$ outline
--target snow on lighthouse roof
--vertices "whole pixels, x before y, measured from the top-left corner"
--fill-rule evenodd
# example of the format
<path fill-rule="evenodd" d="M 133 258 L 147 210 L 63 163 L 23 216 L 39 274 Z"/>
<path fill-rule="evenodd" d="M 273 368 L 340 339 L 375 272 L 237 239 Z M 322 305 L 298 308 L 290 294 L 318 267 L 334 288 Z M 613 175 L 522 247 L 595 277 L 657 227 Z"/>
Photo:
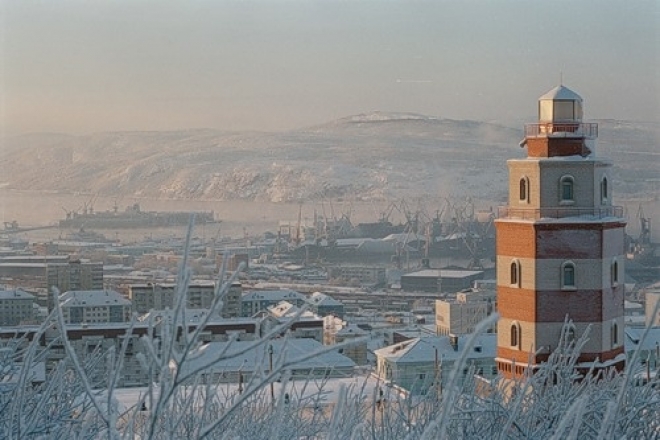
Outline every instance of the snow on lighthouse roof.
<path fill-rule="evenodd" d="M 562 85 L 559 85 L 546 93 L 539 98 L 539 100 L 569 100 L 578 101 L 582 102 L 582 98 L 578 94 L 573 91 Z"/>

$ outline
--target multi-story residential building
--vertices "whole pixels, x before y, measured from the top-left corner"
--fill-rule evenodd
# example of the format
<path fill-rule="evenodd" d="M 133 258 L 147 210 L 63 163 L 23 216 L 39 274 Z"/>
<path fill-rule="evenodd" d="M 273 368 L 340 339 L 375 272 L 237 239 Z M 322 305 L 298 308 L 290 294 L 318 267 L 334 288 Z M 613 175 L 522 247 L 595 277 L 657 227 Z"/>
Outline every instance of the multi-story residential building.
<path fill-rule="evenodd" d="M 241 316 L 242 300 L 242 286 L 240 282 L 234 282 L 229 288 L 223 299 L 223 305 L 221 311 L 221 316 L 227 318 L 233 318 Z"/>
<path fill-rule="evenodd" d="M 248 342 L 214 342 L 191 353 L 190 360 L 184 364 L 182 372 L 186 374 L 199 370 L 204 366 L 208 365 L 197 379 L 201 384 L 212 384 L 232 382 L 236 383 L 248 382 L 256 375 L 269 373 L 269 359 L 275 359 L 287 363 L 316 351 L 320 351 L 323 347 L 319 342 L 309 339 L 273 339 L 268 344 L 268 358 L 264 358 L 264 348 Z M 350 358 L 335 351 L 326 350 L 314 357 L 301 362 L 295 362 L 288 371 L 291 378 L 309 380 L 314 377 L 320 377 L 324 378 L 335 377 L 339 378 L 353 376 L 355 371 L 355 364 Z M 228 351 L 235 351 L 241 353 L 240 357 L 227 357 L 217 360 L 217 353 L 223 353 Z"/>
<path fill-rule="evenodd" d="M 645 290 L 645 326 L 660 327 L 660 283 L 656 283 Z"/>
<path fill-rule="evenodd" d="M 344 311 L 344 307 L 343 303 L 321 292 L 314 292 L 306 301 L 312 311 L 322 317 L 332 315 L 343 319 Z"/>
<path fill-rule="evenodd" d="M 471 287 L 475 281 L 483 279 L 484 272 L 480 271 L 445 269 L 426 269 L 402 275 L 401 278 L 401 287 L 403 291 L 438 292 L 452 293 Z"/>
<path fill-rule="evenodd" d="M 260 327 L 260 323 L 259 319 L 249 318 L 236 318 L 228 319 L 221 317 L 216 314 L 210 315 L 209 309 L 191 309 L 185 308 L 186 332 L 191 333 L 207 318 L 207 322 L 200 336 L 200 342 L 204 343 L 228 341 L 230 337 L 237 340 L 250 341 L 259 336 Z M 141 322 L 159 322 L 165 320 L 173 320 L 173 310 L 154 310 L 142 317 Z"/>
<path fill-rule="evenodd" d="M 266 311 L 268 307 L 276 305 L 282 301 L 286 301 L 298 307 L 302 307 L 306 301 L 306 297 L 302 294 L 292 290 L 282 289 L 280 290 L 249 291 L 242 296 L 241 303 L 241 315 L 245 317 L 252 316 L 261 311 Z"/>
<path fill-rule="evenodd" d="M 286 323 L 291 323 L 285 331 L 295 338 L 311 338 L 323 343 L 324 329 L 324 319 L 308 310 L 301 313 L 300 308 L 286 301 L 283 301 L 278 304 L 268 307 L 262 326 L 262 335 L 279 325 Z"/>
<path fill-rule="evenodd" d="M 115 323 L 126 322 L 130 320 L 132 308 L 131 302 L 115 291 L 111 290 L 90 290 L 86 291 L 69 291 L 62 294 L 59 299 L 66 324 L 95 323 Z"/>
<path fill-rule="evenodd" d="M 368 352 L 367 339 L 370 334 L 366 331 L 361 329 L 355 324 L 348 324 L 342 321 L 342 328 L 336 329 L 333 328 L 334 331 L 328 332 L 327 319 L 324 319 L 325 324 L 325 330 L 324 339 L 328 341 L 330 345 L 338 344 L 359 339 L 364 339 L 359 342 L 355 342 L 340 349 L 339 352 L 353 360 L 358 365 L 366 365 L 368 362 Z"/>
<path fill-rule="evenodd" d="M 456 294 L 455 298 L 435 301 L 436 331 L 437 335 L 464 334 L 468 334 L 474 332 L 476 325 L 478 324 L 495 310 L 495 291 L 485 290 L 478 291 L 461 292 Z"/>
<path fill-rule="evenodd" d="M 129 285 L 128 295 L 133 303 L 134 310 L 139 314 L 147 313 L 151 310 L 164 310 L 168 308 L 173 309 L 176 304 L 177 287 L 175 283 L 142 283 Z M 216 283 L 211 281 L 192 281 L 186 290 L 186 307 L 194 309 L 208 309 L 212 306 L 215 296 Z M 230 287 L 224 297 L 220 315 L 227 318 L 240 316 L 241 307 L 242 285 L 238 282 L 234 282 Z"/>
<path fill-rule="evenodd" d="M 152 283 L 135 283 L 128 286 L 128 297 L 131 301 L 135 312 L 139 314 L 143 314 L 147 313 L 151 310 L 164 310 L 168 308 L 172 309 L 175 302 L 174 298 L 176 291 L 176 284 Z"/>
<path fill-rule="evenodd" d="M 121 387 L 144 386 L 157 377 L 158 372 L 147 370 L 139 363 L 137 353 L 143 353 L 148 359 L 146 348 L 140 338 L 151 335 L 155 340 L 161 337 L 163 319 L 167 319 L 166 314 L 172 312 L 162 312 L 151 319 L 134 323 L 130 335 L 131 322 L 108 323 L 83 323 L 66 325 L 67 338 L 78 358 L 90 373 L 90 382 L 93 387 L 103 388 L 107 386 L 107 362 L 98 360 L 111 346 L 118 355 L 124 340 L 128 337 L 127 348 L 122 364 L 123 368 L 117 386 Z M 235 319 L 229 320 L 212 318 L 201 332 L 199 341 L 203 344 L 227 342 L 230 338 L 237 341 L 252 341 L 258 336 L 259 322 L 254 319 Z M 43 336 L 36 339 L 41 349 L 48 349 L 45 361 L 46 372 L 51 372 L 66 355 L 65 348 L 60 339 L 61 334 L 59 329 L 53 328 L 46 331 Z M 0 328 L 0 347 L 17 341 L 24 345 L 33 340 L 39 329 L 37 325 Z M 179 335 L 179 345 L 183 345 L 182 335 L 187 334 L 195 330 L 208 311 L 189 311 L 186 314 L 187 321 L 185 325 L 186 329 L 174 333 Z"/>
<path fill-rule="evenodd" d="M 20 324 L 32 321 L 34 317 L 35 296 L 18 289 L 15 290 L 0 290 L 0 326 L 16 326 Z"/>
<path fill-rule="evenodd" d="M 375 351 L 377 362 L 376 371 L 380 378 L 390 384 L 399 387 L 412 394 L 426 394 L 430 392 L 441 392 L 447 385 L 455 362 L 460 360 L 470 335 L 452 335 L 448 336 L 425 337 L 410 339 Z M 457 385 L 459 385 L 472 373 L 488 379 L 493 378 L 498 374 L 494 359 L 497 345 L 496 334 L 482 334 L 477 337 L 466 356 L 465 366 L 459 373 Z"/>
<path fill-rule="evenodd" d="M 578 338 L 589 329 L 588 338 L 577 360 L 577 368 L 582 372 L 613 368 L 621 371 L 625 363 L 624 340 L 624 231 L 626 223 L 621 207 L 613 206 L 611 163 L 596 155 L 597 124 L 583 122 L 583 102 L 581 97 L 564 86 L 558 86 L 538 99 L 538 123 L 527 124 L 521 146 L 527 148 L 527 158 L 509 160 L 509 201 L 495 222 L 497 234 L 497 293 L 499 310 L 497 361 L 498 369 L 506 378 L 519 377 L 537 369 L 562 342 L 562 334 L 569 340 Z"/>
<path fill-rule="evenodd" d="M 99 262 L 93 262 L 86 260 L 72 259 L 68 256 L 21 256 L 19 257 L 8 257 L 0 260 L 0 276 L 6 284 L 40 289 L 44 295 L 36 298 L 37 302 L 43 306 L 47 306 L 49 311 L 53 309 L 54 302 L 52 294 L 53 287 L 57 288 L 60 293 L 70 290 L 98 290 L 103 289 L 103 264 Z"/>
<path fill-rule="evenodd" d="M 99 290 L 103 290 L 103 264 L 100 262 L 95 262 L 76 260 L 71 260 L 66 264 L 48 264 L 47 269 L 47 286 L 50 290 L 54 285 L 61 292 L 72 291 Z M 53 307 L 53 296 L 49 294 L 47 302 L 49 312 Z"/>
<path fill-rule="evenodd" d="M 357 281 L 359 284 L 367 286 L 377 286 L 384 285 L 386 281 L 386 269 L 383 267 L 355 266 L 338 266 L 330 269 L 330 276 L 336 279 L 340 279 L 346 282 L 350 282 Z"/>

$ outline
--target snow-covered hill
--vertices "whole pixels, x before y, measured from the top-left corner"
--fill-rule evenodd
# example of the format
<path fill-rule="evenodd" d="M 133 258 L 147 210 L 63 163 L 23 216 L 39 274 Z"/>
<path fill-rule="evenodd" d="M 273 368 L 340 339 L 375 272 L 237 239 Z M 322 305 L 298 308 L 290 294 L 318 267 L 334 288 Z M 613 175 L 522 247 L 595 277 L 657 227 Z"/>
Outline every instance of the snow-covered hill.
<path fill-rule="evenodd" d="M 97 193 L 102 195 L 194 199 L 281 201 L 316 199 L 324 197 L 352 197 L 365 200 L 382 200 L 414 195 L 475 195 L 501 201 L 506 191 L 506 159 L 525 155 L 517 146 L 522 135 L 522 131 L 488 123 L 442 119 L 415 114 L 375 112 L 341 119 L 324 125 L 282 133 L 241 132 L 232 133 L 209 130 L 190 130 L 166 132 L 115 132 L 76 136 L 42 134 L 20 136 L 6 140 L 2 160 L 2 185 L 11 188 Z M 622 133 L 635 132 L 640 143 L 648 144 L 649 135 L 640 135 L 639 128 L 611 121 L 612 142 L 619 142 Z M 635 147 L 617 145 L 611 150 L 618 153 Z"/>

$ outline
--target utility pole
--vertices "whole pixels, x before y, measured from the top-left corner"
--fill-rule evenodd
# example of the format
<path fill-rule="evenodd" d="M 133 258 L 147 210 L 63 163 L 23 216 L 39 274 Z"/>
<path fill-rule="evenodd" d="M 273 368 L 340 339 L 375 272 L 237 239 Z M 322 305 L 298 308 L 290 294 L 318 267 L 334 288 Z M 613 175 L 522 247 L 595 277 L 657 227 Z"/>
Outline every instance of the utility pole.
<path fill-rule="evenodd" d="M 269 344 L 268 350 L 269 358 L 269 374 L 272 374 L 273 370 L 273 349 L 272 344 Z M 271 402 L 274 407 L 275 402 L 274 389 L 274 384 L 272 379 L 271 378 L 270 385 Z"/>

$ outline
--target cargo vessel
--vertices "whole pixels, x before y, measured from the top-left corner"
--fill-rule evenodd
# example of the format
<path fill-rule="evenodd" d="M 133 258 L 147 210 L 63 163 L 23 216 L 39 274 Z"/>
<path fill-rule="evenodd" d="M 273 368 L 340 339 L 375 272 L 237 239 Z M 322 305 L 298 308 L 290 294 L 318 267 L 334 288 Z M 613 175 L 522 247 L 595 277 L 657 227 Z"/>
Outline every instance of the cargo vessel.
<path fill-rule="evenodd" d="M 83 212 L 67 212 L 66 218 L 59 221 L 59 226 L 63 228 L 86 228 L 111 229 L 165 227 L 188 225 L 191 215 L 195 214 L 195 224 L 220 223 L 216 219 L 213 211 L 200 212 L 162 211 L 142 211 L 138 203 L 129 206 L 123 211 L 119 211 L 116 206 L 113 210 L 103 211 L 84 210 Z"/>

